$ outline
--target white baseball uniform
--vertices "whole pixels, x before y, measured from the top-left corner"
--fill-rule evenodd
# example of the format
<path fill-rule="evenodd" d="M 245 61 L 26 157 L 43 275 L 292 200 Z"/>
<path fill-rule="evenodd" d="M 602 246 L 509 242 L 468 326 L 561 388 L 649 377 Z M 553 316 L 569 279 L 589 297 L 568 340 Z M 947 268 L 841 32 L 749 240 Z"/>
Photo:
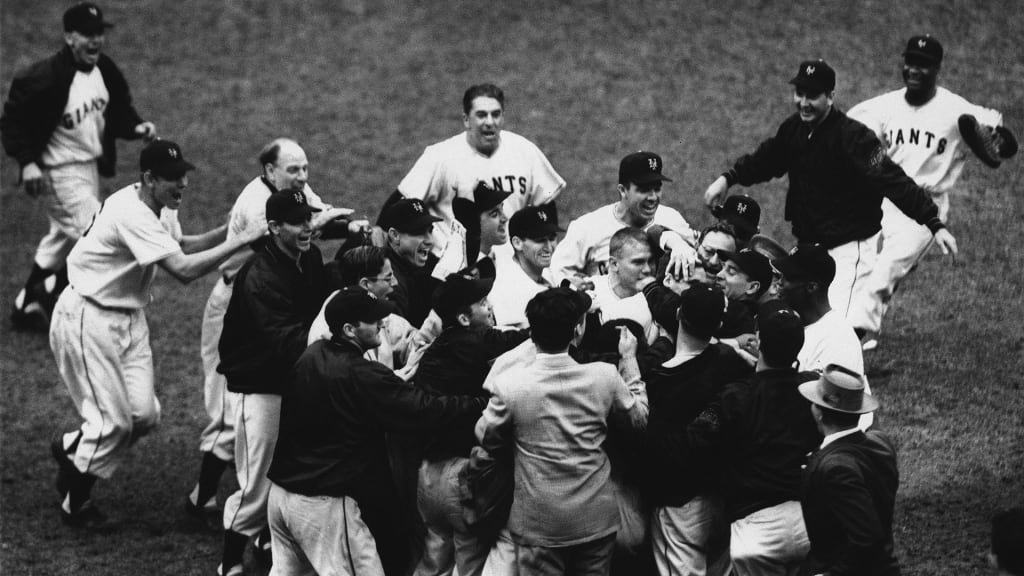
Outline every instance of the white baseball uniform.
<path fill-rule="evenodd" d="M 551 265 L 555 278 L 559 280 L 576 275 L 595 276 L 606 274 L 610 240 L 614 233 L 629 225 L 615 217 L 615 207 L 617 203 L 613 203 L 578 217 L 569 224 L 565 235 L 556 248 L 552 257 Z M 657 224 L 678 233 L 685 239 L 695 237 L 691 227 L 677 210 L 663 204 L 658 206 L 653 219 L 643 230 Z"/>
<path fill-rule="evenodd" d="M 640 292 L 626 298 L 622 298 L 615 294 L 610 284 L 611 276 L 605 275 L 593 278 L 594 286 L 593 294 L 595 306 L 600 310 L 599 315 L 602 324 L 618 319 L 627 319 L 635 321 L 643 328 L 648 344 L 652 344 L 659 334 L 658 326 L 655 322 L 644 294 Z"/>
<path fill-rule="evenodd" d="M 64 446 L 69 446 L 77 435 L 81 437 L 72 459 L 78 471 L 108 479 L 116 468 L 125 449 L 156 426 L 160 417 L 160 405 L 154 391 L 154 372 L 148 327 L 143 309 L 150 302 L 150 291 L 159 261 L 180 252 L 181 229 L 175 211 L 164 209 L 159 218 L 139 197 L 139 184 L 134 184 L 116 192 L 106 200 L 92 225 L 70 253 L 67 263 L 70 285 L 59 298 L 50 328 L 50 344 L 61 376 L 84 423 L 79 430 L 64 435 Z"/>
<path fill-rule="evenodd" d="M 515 261 L 514 255 L 508 254 L 511 250 L 511 245 L 495 248 L 495 277 L 493 287 L 487 298 L 492 306 L 496 327 L 505 330 L 521 329 L 529 326 L 525 311 L 527 303 L 537 294 L 556 285 L 551 271 L 548 267 L 542 271 L 542 282 L 536 282 L 528 276 L 519 263 Z"/>
<path fill-rule="evenodd" d="M 403 196 L 422 200 L 433 215 L 443 219 L 443 224 L 434 227 L 434 251 L 438 256 L 445 247 L 454 217 L 451 201 L 457 197 L 474 199 L 474 189 L 480 181 L 494 189 L 513 193 L 504 202 L 504 211 L 509 217 L 521 208 L 545 204 L 556 198 L 565 187 L 565 181 L 554 169 L 542 151 L 528 139 L 507 130 L 502 130 L 498 147 L 489 157 L 470 146 L 465 131 L 427 147 L 399 185 L 398 190 Z"/>
<path fill-rule="evenodd" d="M 823 372 L 828 364 L 837 364 L 864 376 L 865 393 L 872 394 L 864 369 L 863 353 L 858 338 L 850 321 L 836 310 L 830 310 L 817 321 L 805 327 L 805 341 L 797 357 L 799 370 Z M 860 417 L 860 427 L 866 431 L 873 422 L 873 413 L 867 413 Z"/>
<path fill-rule="evenodd" d="M 205 307 L 201 327 L 201 342 L 200 351 L 204 375 L 204 405 L 210 420 L 200 436 L 200 452 L 210 452 L 223 461 L 234 461 L 235 424 L 238 395 L 227 391 L 225 375 L 216 372 L 220 360 L 218 345 L 223 327 L 223 321 L 233 290 L 233 281 L 239 270 L 253 256 L 253 250 L 246 248 L 233 253 L 219 268 L 220 276 L 212 290 Z M 246 185 L 236 200 L 230 212 L 227 239 L 231 240 L 251 230 L 267 230 L 265 203 L 272 193 L 270 185 L 263 177 L 256 177 Z M 322 209 L 326 207 L 322 199 L 306 184 L 304 192 L 310 205 Z"/>
<path fill-rule="evenodd" d="M 96 161 L 103 153 L 101 137 L 105 126 L 104 112 L 110 97 L 98 66 L 87 72 L 77 71 L 72 82 L 63 115 L 40 158 L 53 187 L 53 195 L 46 195 L 42 199 L 46 206 L 50 228 L 37 247 L 35 261 L 42 269 L 57 270 L 62 268 L 71 249 L 89 225 L 99 206 L 100 180 Z"/>
<path fill-rule="evenodd" d="M 886 146 L 888 155 L 918 184 L 928 190 L 939 209 L 939 218 L 946 222 L 949 206 L 949 192 L 954 189 L 970 151 L 963 142 L 958 127 L 958 117 L 963 114 L 973 114 L 981 124 L 996 126 L 1003 124 L 1000 112 L 975 105 L 944 88 L 938 87 L 935 96 L 924 105 L 914 106 L 905 101 L 906 88 L 886 93 L 861 103 L 850 110 L 849 116 L 861 122 L 871 129 Z M 886 198 L 883 202 L 882 245 L 865 289 L 851 307 L 849 318 L 855 327 L 878 333 L 893 294 L 899 283 L 912 269 L 932 244 L 932 234 L 928 229 L 906 216 Z"/>

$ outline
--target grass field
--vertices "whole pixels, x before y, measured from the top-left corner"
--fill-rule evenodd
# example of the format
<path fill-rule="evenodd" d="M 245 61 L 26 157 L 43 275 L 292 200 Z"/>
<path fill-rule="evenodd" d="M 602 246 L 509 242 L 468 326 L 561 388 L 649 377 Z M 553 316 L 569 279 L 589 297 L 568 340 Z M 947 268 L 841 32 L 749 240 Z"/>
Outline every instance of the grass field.
<path fill-rule="evenodd" d="M 461 129 L 460 95 L 469 84 L 490 80 L 506 88 L 507 127 L 536 141 L 570 185 L 558 204 L 567 218 L 613 200 L 617 162 L 639 147 L 659 151 L 674 182 L 664 196 L 697 227 L 710 222 L 700 193 L 737 155 L 751 149 L 790 112 L 788 80 L 805 57 L 826 57 L 838 71 L 837 105 L 843 108 L 899 85 L 898 58 L 908 35 L 929 31 L 947 46 L 940 82 L 969 99 L 1001 110 L 1018 136 L 1024 136 L 1024 50 L 1019 39 L 1024 17 L 1015 0 L 843 1 L 699 0 L 450 2 L 293 0 L 234 2 L 143 0 L 111 0 L 101 4 L 114 27 L 106 48 L 128 77 L 138 108 L 198 166 L 181 213 L 186 232 L 202 231 L 222 221 L 241 187 L 257 173 L 256 154 L 262 144 L 277 135 L 293 135 L 304 144 L 313 166 L 312 185 L 331 201 L 373 215 L 425 146 Z M 867 358 L 872 385 L 883 405 L 878 423 L 898 441 L 902 478 L 896 514 L 897 550 L 907 575 L 984 575 L 989 517 L 995 509 L 1024 502 L 1024 377 L 1022 175 L 1019 157 L 995 172 L 970 162 L 953 201 L 951 226 L 963 250 L 955 265 L 933 254 L 904 285 L 886 326 L 882 347 Z M 43 210 L 16 187 L 17 166 L 4 157 L 0 185 L 0 313 L 0 477 L 0 573 L 7 575 L 212 574 L 219 559 L 220 535 L 187 523 L 180 507 L 198 469 L 197 436 L 204 423 L 198 350 L 199 321 L 213 278 L 182 287 L 164 275 L 157 282 L 155 303 L 148 309 L 164 420 L 156 434 L 141 441 L 113 480 L 98 485 L 94 496 L 116 522 L 101 534 L 71 531 L 59 522 L 48 441 L 78 422 L 43 335 L 11 332 L 5 315 L 28 270 L 35 244 L 46 228 Z M 64 1 L 4 0 L 0 6 L 0 83 L 6 96 L 13 71 L 59 48 Z M 792 240 L 781 217 L 784 180 L 746 190 L 763 203 L 763 230 L 788 243 Z M 108 192 L 134 181 L 138 143 L 122 143 L 119 176 L 107 182 Z"/>

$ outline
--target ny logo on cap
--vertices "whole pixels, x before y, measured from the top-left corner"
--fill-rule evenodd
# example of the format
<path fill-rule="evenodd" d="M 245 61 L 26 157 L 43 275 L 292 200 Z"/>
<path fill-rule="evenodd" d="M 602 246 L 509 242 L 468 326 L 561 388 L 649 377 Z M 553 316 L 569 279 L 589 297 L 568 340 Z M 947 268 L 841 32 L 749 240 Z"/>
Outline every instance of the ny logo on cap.
<path fill-rule="evenodd" d="M 299 204 L 305 204 L 305 198 L 304 194 L 300 191 L 295 191 L 293 194 L 293 198 L 296 203 Z"/>
<path fill-rule="evenodd" d="M 746 204 L 741 202 L 737 204 L 736 209 L 737 214 L 742 214 L 746 212 L 747 206 Z"/>
<path fill-rule="evenodd" d="M 813 65 L 808 65 L 806 68 L 806 74 L 809 76 L 814 74 L 816 69 Z"/>
<path fill-rule="evenodd" d="M 925 39 L 922 39 L 918 40 L 917 44 L 919 48 L 923 48 L 927 45 L 927 41 Z"/>
<path fill-rule="evenodd" d="M 650 158 L 649 157 L 648 162 L 650 169 L 654 171 L 658 170 L 658 162 L 656 158 Z"/>
<path fill-rule="evenodd" d="M 178 154 L 177 150 L 173 148 L 168 148 L 168 152 L 169 156 L 173 158 L 177 158 Z"/>
<path fill-rule="evenodd" d="M 420 213 L 423 213 L 424 209 L 421 203 L 417 201 L 412 204 L 414 210 Z"/>
<path fill-rule="evenodd" d="M 542 211 L 537 213 L 538 219 L 545 222 L 548 220 L 548 215 L 544 212 Z"/>

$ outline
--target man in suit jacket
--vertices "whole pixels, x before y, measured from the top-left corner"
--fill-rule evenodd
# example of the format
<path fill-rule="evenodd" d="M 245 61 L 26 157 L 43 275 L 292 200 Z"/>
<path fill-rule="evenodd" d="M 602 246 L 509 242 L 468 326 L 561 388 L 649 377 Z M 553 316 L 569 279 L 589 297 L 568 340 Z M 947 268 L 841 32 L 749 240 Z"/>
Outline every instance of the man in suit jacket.
<path fill-rule="evenodd" d="M 806 574 L 885 576 L 897 576 L 901 573 L 894 552 L 892 525 L 895 497 L 899 482 L 895 450 L 890 440 L 876 430 L 865 434 L 858 427 L 859 415 L 876 410 L 878 401 L 865 394 L 863 376 L 836 364 L 830 364 L 817 381 L 804 383 L 799 388 L 800 393 L 812 403 L 811 411 L 824 438 L 821 448 L 812 456 L 804 472 L 801 489 L 801 504 L 811 549 L 802 571 Z"/>

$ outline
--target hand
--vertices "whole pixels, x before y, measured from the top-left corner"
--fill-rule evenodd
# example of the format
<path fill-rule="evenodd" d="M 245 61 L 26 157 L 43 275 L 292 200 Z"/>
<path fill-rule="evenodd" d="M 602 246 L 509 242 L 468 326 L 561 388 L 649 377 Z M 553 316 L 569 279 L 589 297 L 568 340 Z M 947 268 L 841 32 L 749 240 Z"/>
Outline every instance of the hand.
<path fill-rule="evenodd" d="M 687 282 L 694 275 L 697 262 L 697 255 L 695 250 L 688 245 L 684 243 L 680 249 L 673 249 L 670 253 L 669 261 L 666 268 L 666 277 L 670 276 Z"/>
<path fill-rule="evenodd" d="M 958 253 L 957 243 L 955 238 L 947 228 L 941 228 L 934 233 L 934 240 L 944 255 L 952 254 L 954 262 L 956 261 L 956 256 Z"/>
<path fill-rule="evenodd" d="M 725 176 L 719 176 L 708 188 L 704 194 L 704 200 L 706 205 L 710 206 L 714 206 L 719 204 L 723 201 L 728 189 L 728 184 Z"/>
<path fill-rule="evenodd" d="M 357 220 L 353 220 L 348 223 L 348 237 L 353 238 L 363 236 L 369 237 L 371 233 L 371 227 L 368 219 L 361 219 Z"/>
<path fill-rule="evenodd" d="M 624 326 L 618 326 L 619 333 L 618 352 L 624 358 L 628 358 L 635 357 L 637 349 L 638 343 L 637 339 L 629 329 Z"/>
<path fill-rule="evenodd" d="M 314 230 L 319 230 L 329 223 L 339 218 L 347 217 L 354 213 L 354 210 L 346 208 L 326 207 L 319 212 L 314 213 L 312 219 L 312 226 Z"/>
<path fill-rule="evenodd" d="M 592 279 L 589 277 L 577 274 L 570 277 L 566 278 L 569 282 L 572 289 L 578 291 L 591 291 L 595 289 L 595 285 Z"/>
<path fill-rule="evenodd" d="M 759 343 L 756 334 L 742 334 L 736 337 L 737 344 L 739 349 L 755 357 L 755 359 L 759 352 Z"/>
<path fill-rule="evenodd" d="M 49 194 L 53 192 L 52 184 L 48 175 L 43 173 L 36 163 L 29 163 L 22 168 L 22 180 L 24 184 L 26 193 L 31 197 L 35 198 L 41 195 Z"/>
<path fill-rule="evenodd" d="M 237 239 L 243 243 L 243 245 L 248 245 L 258 240 L 269 233 L 268 228 L 261 228 L 254 226 L 248 226 L 241 231 L 237 237 Z"/>
<path fill-rule="evenodd" d="M 147 143 L 156 137 L 156 130 L 155 125 L 151 122 L 143 122 L 135 126 L 134 130 L 135 134 L 140 135 Z"/>
<path fill-rule="evenodd" d="M 678 296 L 689 287 L 689 283 L 685 280 L 667 274 L 663 280 L 663 284 L 674 293 Z"/>

